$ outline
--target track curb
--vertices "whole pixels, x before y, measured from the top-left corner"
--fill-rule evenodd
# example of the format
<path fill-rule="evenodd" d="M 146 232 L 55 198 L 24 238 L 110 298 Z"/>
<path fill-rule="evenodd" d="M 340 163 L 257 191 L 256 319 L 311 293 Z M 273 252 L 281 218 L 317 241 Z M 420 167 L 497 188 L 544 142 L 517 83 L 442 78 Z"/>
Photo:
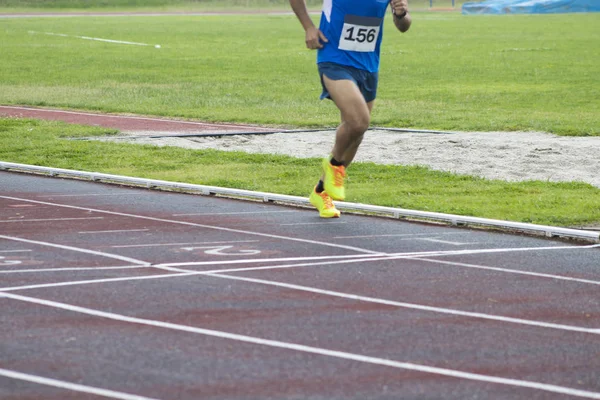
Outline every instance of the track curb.
<path fill-rule="evenodd" d="M 15 172 L 46 175 L 48 176 L 82 180 L 127 186 L 204 195 L 208 195 L 247 200 L 281 204 L 299 207 L 312 207 L 307 198 L 303 197 L 210 186 L 124 176 L 94 172 L 82 171 L 38 166 L 0 161 L 0 170 Z M 584 230 L 516 222 L 423 211 L 346 202 L 335 202 L 336 207 L 342 211 L 357 214 L 383 216 L 398 219 L 404 219 L 442 223 L 457 226 L 490 228 L 510 233 L 521 233 L 541 236 L 580 240 L 593 243 L 600 243 L 600 232 Z"/>

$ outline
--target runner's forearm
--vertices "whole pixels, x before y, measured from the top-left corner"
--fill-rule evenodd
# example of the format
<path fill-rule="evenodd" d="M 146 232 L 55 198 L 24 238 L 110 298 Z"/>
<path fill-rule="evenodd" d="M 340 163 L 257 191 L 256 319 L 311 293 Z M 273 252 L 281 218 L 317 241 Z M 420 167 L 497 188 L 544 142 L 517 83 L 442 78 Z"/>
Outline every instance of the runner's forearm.
<path fill-rule="evenodd" d="M 305 0 L 289 0 L 292 9 L 302 25 L 305 31 L 314 26 L 312 20 L 309 15 Z"/>

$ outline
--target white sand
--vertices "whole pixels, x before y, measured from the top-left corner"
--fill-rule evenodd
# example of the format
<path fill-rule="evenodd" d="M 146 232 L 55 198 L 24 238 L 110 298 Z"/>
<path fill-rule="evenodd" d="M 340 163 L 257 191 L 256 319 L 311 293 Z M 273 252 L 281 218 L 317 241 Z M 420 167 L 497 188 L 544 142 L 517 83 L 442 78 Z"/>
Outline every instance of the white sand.
<path fill-rule="evenodd" d="M 367 133 L 354 162 L 368 161 L 381 164 L 421 165 L 439 170 L 493 179 L 512 181 L 536 180 L 549 181 L 582 181 L 600 188 L 600 137 L 567 137 L 535 132 L 466 132 L 448 134 L 408 133 L 373 130 Z M 162 146 L 175 146 L 199 149 L 214 149 L 255 153 L 282 154 L 297 157 L 322 157 L 328 154 L 333 143 L 334 131 L 285 133 L 264 135 L 198 138 L 169 138 L 153 139 L 140 137 L 131 141 Z"/>

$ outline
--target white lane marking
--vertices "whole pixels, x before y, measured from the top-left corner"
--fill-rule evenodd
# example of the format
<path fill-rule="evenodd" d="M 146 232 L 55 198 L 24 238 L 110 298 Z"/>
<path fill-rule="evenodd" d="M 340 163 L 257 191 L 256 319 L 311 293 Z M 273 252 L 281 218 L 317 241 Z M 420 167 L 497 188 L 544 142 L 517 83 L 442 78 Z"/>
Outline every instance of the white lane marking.
<path fill-rule="evenodd" d="M 524 252 L 535 251 L 558 250 L 574 250 L 587 249 L 600 248 L 600 244 L 592 244 L 594 245 L 571 246 L 551 246 L 535 247 L 513 248 L 500 248 L 478 249 L 453 250 L 449 251 L 434 251 L 424 252 L 402 253 L 385 253 L 388 255 L 392 256 L 400 254 L 407 256 L 421 257 L 425 256 L 438 257 L 447 256 L 462 255 L 485 254 L 489 254 L 511 252 Z"/>
<path fill-rule="evenodd" d="M 211 273 L 207 276 L 213 276 L 231 280 L 235 280 L 285 288 L 294 290 L 314 293 L 329 296 L 398 307 L 445 314 L 510 323 L 575 332 L 598 334 L 597 330 L 592 328 L 543 322 L 482 313 L 464 311 L 453 309 L 410 303 L 394 301 L 328 290 L 298 285 L 266 280 L 219 274 L 217 273 Z"/>
<path fill-rule="evenodd" d="M 255 243 L 260 241 L 258 240 L 244 240 L 240 241 L 222 241 L 202 242 L 180 243 L 163 243 L 147 244 L 125 245 L 116 245 L 110 246 L 113 248 L 124 248 L 147 247 L 172 246 L 177 246 L 200 245 L 220 244 L 241 243 Z"/>
<path fill-rule="evenodd" d="M 273 131 L 273 129 L 260 127 L 256 126 L 246 125 L 219 124 L 200 122 L 162 119 L 158 118 L 139 117 L 109 114 L 110 119 L 111 118 L 148 121 L 172 123 L 205 127 L 209 126 L 214 127 L 227 127 L 243 129 L 249 129 L 267 131 Z M 26 107 L 8 106 L 0 106 L 0 108 L 5 108 L 25 110 L 40 112 L 57 113 L 88 116 L 101 117 L 105 117 L 108 115 L 89 113 L 51 109 L 46 109 Z"/>
<path fill-rule="evenodd" d="M 90 193 L 86 194 L 58 194 L 50 195 L 36 196 L 42 198 L 67 197 L 82 197 L 105 196 L 138 196 L 141 194 L 137 193 Z"/>
<path fill-rule="evenodd" d="M 486 270 L 495 271 L 506 273 L 517 274 L 538 277 L 549 278 L 559 280 L 571 281 L 590 284 L 600 285 L 600 281 L 595 281 L 586 279 L 576 278 L 561 275 L 557 275 L 518 270 L 496 267 L 492 267 L 474 264 L 455 262 L 435 259 L 419 258 L 414 258 L 415 260 L 428 262 L 438 264 L 453 265 L 462 267 Z"/>
<path fill-rule="evenodd" d="M 153 400 L 153 399 L 146 397 L 110 390 L 64 381 L 24 373 L 0 368 L 0 375 L 8 378 L 26 381 L 30 382 L 78 392 L 87 393 L 110 398 L 126 400 Z"/>
<path fill-rule="evenodd" d="M 0 239 L 12 240 L 26 243 L 35 244 L 44 246 L 57 248 L 94 255 L 116 259 L 123 261 L 146 266 L 150 265 L 150 263 L 143 261 L 131 258 L 108 253 L 97 251 L 80 248 L 71 246 L 62 245 L 46 242 L 31 240 L 20 238 L 0 235 Z"/>
<path fill-rule="evenodd" d="M 222 245 L 220 246 L 209 246 L 187 247 L 183 247 L 182 250 L 193 251 L 199 249 L 204 250 L 204 254 L 225 256 L 240 255 L 254 255 L 262 253 L 260 250 L 252 249 L 245 250 L 243 249 L 236 252 L 235 251 L 229 252 L 224 252 L 234 247 L 230 245 Z"/>
<path fill-rule="evenodd" d="M 124 282 L 142 280 L 153 279 L 172 278 L 182 276 L 188 276 L 202 274 L 202 272 L 196 272 L 192 273 L 180 273 L 157 275 L 134 277 L 108 278 L 104 279 L 97 279 L 74 281 L 58 282 L 54 283 L 38 284 L 14 287 L 10 287 L 0 288 L 0 292 L 37 289 L 81 285 L 103 283 Z"/>
<path fill-rule="evenodd" d="M 94 231 L 82 231 L 77 233 L 82 234 L 94 234 L 113 233 L 121 233 L 138 232 L 142 232 L 149 231 L 149 229 L 131 229 L 129 230 L 114 230 Z"/>
<path fill-rule="evenodd" d="M 149 268 L 149 266 L 144 266 L 141 265 L 137 266 L 124 266 L 102 267 L 76 267 L 54 268 L 26 269 L 24 270 L 0 270 L 0 274 L 15 273 L 26 273 L 51 272 L 74 271 L 80 271 L 89 270 L 93 271 L 100 270 L 115 270 L 132 269 Z"/>
<path fill-rule="evenodd" d="M 352 353 L 268 339 L 231 333 L 160 321 L 127 316 L 63 303 L 7 293 L 0 293 L 0 297 L 51 307 L 112 320 L 162 328 L 247 343 L 307 353 L 376 365 L 391 367 L 405 370 L 416 371 L 455 378 L 521 387 L 593 399 L 600 399 L 600 393 L 543 383 L 472 373 L 463 371 L 398 361 Z"/>
<path fill-rule="evenodd" d="M 292 223 L 278 224 L 281 226 L 292 226 L 307 225 L 311 225 L 338 224 L 347 224 L 347 222 L 345 221 L 321 221 L 323 222 L 319 222 L 299 223 Z"/>
<path fill-rule="evenodd" d="M 183 262 L 155 264 L 154 267 L 188 267 L 192 266 L 217 265 L 242 264 L 260 263 L 281 262 L 309 261 L 322 260 L 329 262 L 340 259 L 357 259 L 361 261 L 367 260 L 374 256 L 378 260 L 385 259 L 389 259 L 388 255 L 384 253 L 378 254 L 343 255 L 337 256 L 324 256 L 302 257 L 275 258 L 253 259 L 234 260 L 214 261 Z M 283 266 L 274 266 L 278 268 Z"/>
<path fill-rule="evenodd" d="M 6 266 L 13 265 L 17 265 L 22 263 L 22 261 L 16 260 L 6 260 L 6 257 L 0 256 L 0 266 Z M 3 261 L 4 260 L 6 261 Z"/>
<path fill-rule="evenodd" d="M 30 252 L 33 250 L 26 249 L 24 250 L 1 250 L 0 253 L 9 253 L 26 252 Z"/>
<path fill-rule="evenodd" d="M 158 44 L 154 45 L 143 43 L 124 41 L 109 39 L 90 37 L 86 36 L 70 35 L 58 33 L 47 32 L 29 31 L 30 34 L 42 34 L 52 36 L 68 37 L 96 41 L 105 42 L 117 44 L 133 45 L 144 46 L 152 46 L 156 48 L 161 48 Z"/>
<path fill-rule="evenodd" d="M 104 217 L 84 217 L 80 218 L 59 218 L 37 219 L 24 219 L 4 220 L 0 220 L 0 223 L 10 223 L 31 222 L 38 222 L 57 221 L 61 221 L 84 220 L 95 220 L 104 219 Z"/>
<path fill-rule="evenodd" d="M 353 259 L 348 259 L 336 261 L 327 261 L 311 263 L 286 264 L 271 266 L 251 267 L 202 271 L 185 273 L 158 275 L 154 276 L 114 278 L 79 281 L 70 281 L 54 283 L 24 286 L 0 288 L 0 292 L 5 291 L 25 290 L 41 288 L 89 284 L 139 280 L 165 278 L 170 278 L 180 276 L 202 275 L 213 273 L 223 273 L 252 271 L 282 269 L 328 265 L 346 263 L 351 263 L 375 261 L 384 261 L 400 259 L 415 259 L 421 256 L 425 256 L 446 255 L 438 253 L 425 252 L 423 253 L 396 253 L 404 255 L 375 255 L 333 256 L 337 258 L 346 257 L 353 257 Z M 175 268 L 177 266 L 202 265 L 233 264 L 237 263 L 262 262 L 269 259 L 263 260 L 237 260 L 217 262 L 173 263 L 169 263 L 152 265 L 153 268 L 163 269 L 173 271 L 181 272 L 186 270 Z M 590 246 L 558 246 L 542 249 L 577 249 L 582 248 L 586 249 L 598 247 L 598 245 Z M 456 251 L 446 252 L 447 253 L 456 253 Z M 520 248 L 512 250 L 525 250 Z M 526 250 L 531 250 L 531 248 L 526 248 Z"/>
<path fill-rule="evenodd" d="M 182 225 L 198 227 L 228 232 L 272 238 L 277 239 L 293 241 L 349 250 L 363 253 L 380 254 L 380 252 L 370 250 L 356 247 L 306 239 L 296 238 L 284 236 L 235 229 L 209 225 L 194 223 L 183 221 L 165 219 L 139 215 L 102 210 L 83 207 L 60 204 L 5 196 L 0 196 L 1 198 L 55 206 L 59 207 L 75 209 L 122 216 L 154 221 L 170 223 Z"/>
<path fill-rule="evenodd" d="M 391 237 L 410 237 L 429 236 L 452 235 L 458 235 L 465 234 L 465 232 L 441 232 L 443 233 L 430 234 L 432 233 L 412 234 L 382 234 L 366 235 L 344 236 L 333 236 L 332 239 L 343 239 L 364 238 L 368 238 Z"/>
<path fill-rule="evenodd" d="M 182 273 L 180 269 L 169 266 L 169 264 L 161 264 L 150 266 L 154 268 L 170 271 L 175 271 L 175 274 L 169 274 L 146 276 L 113 278 L 97 279 L 74 281 L 69 281 L 29 285 L 24 286 L 8 287 L 0 288 L 0 292 L 9 291 L 27 290 L 34 289 L 81 285 L 102 283 L 134 281 L 152 279 L 173 278 L 183 276 L 203 275 L 213 273 L 241 272 L 265 269 L 290 268 L 306 266 L 316 266 L 343 263 L 344 261 L 333 262 L 329 261 L 316 263 L 286 264 L 277 266 L 263 267 L 255 267 L 224 269 L 217 269 L 205 271 L 184 272 Z M 208 262 L 207 264 L 220 264 L 218 263 L 212 263 Z M 365 258 L 358 260 L 356 261 L 361 261 Z M 383 258 L 387 260 L 389 258 Z M 356 260 L 350 260 L 349 262 Z"/>
<path fill-rule="evenodd" d="M 240 212 L 236 212 L 204 213 L 198 213 L 176 214 L 171 215 L 175 217 L 180 216 L 189 216 L 222 215 L 234 215 L 257 214 L 264 214 L 287 213 L 294 213 L 299 211 L 293 210 L 286 210 L 284 211 L 254 211 Z"/>
<path fill-rule="evenodd" d="M 431 242 L 435 243 L 448 244 L 456 246 L 461 246 L 469 244 L 476 244 L 474 243 L 468 243 L 449 241 L 432 238 L 415 238 L 414 240 L 428 241 Z"/>

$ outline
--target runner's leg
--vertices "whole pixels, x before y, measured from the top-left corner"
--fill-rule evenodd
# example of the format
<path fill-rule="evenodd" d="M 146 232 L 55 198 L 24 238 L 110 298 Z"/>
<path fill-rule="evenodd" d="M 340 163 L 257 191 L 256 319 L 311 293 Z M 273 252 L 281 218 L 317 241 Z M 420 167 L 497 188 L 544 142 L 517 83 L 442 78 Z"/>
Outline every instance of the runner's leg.
<path fill-rule="evenodd" d="M 342 156 L 342 159 L 345 166 L 348 167 L 353 160 L 360 145 L 364 137 L 364 133 L 354 140 L 351 144 L 344 152 Z M 367 103 L 367 105 L 369 112 L 370 117 L 374 104 L 374 100 Z"/>
<path fill-rule="evenodd" d="M 332 99 L 340 111 L 342 123 L 337 127 L 335 142 L 332 153 L 334 159 L 344 164 L 352 161 L 364 134 L 369 127 L 370 119 L 370 109 L 362 94 L 357 86 L 353 81 L 344 79 L 340 80 L 332 80 L 323 75 L 323 81 Z M 351 157 L 348 161 L 343 157 Z"/>

